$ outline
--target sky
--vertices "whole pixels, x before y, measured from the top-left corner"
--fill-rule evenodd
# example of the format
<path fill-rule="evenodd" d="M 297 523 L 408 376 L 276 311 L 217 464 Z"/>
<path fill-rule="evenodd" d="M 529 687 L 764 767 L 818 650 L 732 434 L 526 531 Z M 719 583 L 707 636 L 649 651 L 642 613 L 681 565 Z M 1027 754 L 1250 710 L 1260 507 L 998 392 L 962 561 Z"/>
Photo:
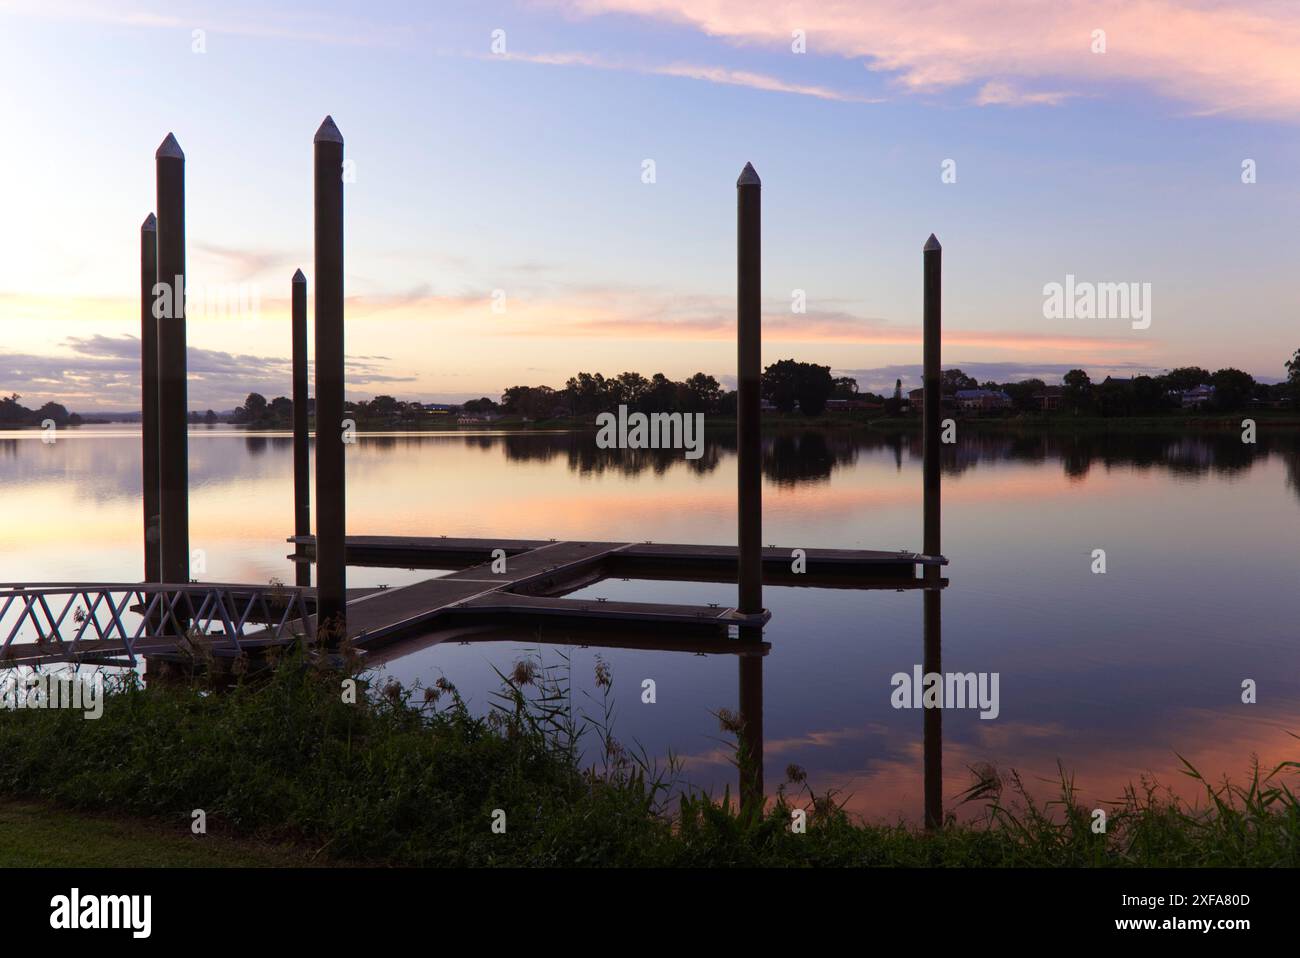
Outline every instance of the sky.
<path fill-rule="evenodd" d="M 920 384 L 921 247 L 932 232 L 944 245 L 944 364 L 990 380 L 1058 376 L 1077 365 L 1097 378 L 1185 366 L 1236 367 L 1273 382 L 1300 344 L 1296 225 L 1300 215 L 1300 5 L 1291 2 L 943 0 L 832 0 L 818 3 L 705 0 L 300 3 L 0 0 L 0 389 L 30 406 L 57 399 L 77 412 L 139 408 L 139 226 L 155 206 L 153 152 L 170 131 L 185 150 L 190 302 L 188 330 L 191 408 L 232 409 L 252 390 L 271 396 L 290 393 L 289 280 L 300 267 L 312 284 L 312 135 L 328 113 L 345 136 L 347 396 L 455 401 L 521 384 L 560 386 L 578 370 L 687 376 L 700 370 L 735 383 L 735 177 L 751 161 L 763 179 L 763 359 L 819 362 L 873 390 Z M 1073 284 L 1136 284 L 1150 315 L 1048 315 L 1046 287 Z"/>

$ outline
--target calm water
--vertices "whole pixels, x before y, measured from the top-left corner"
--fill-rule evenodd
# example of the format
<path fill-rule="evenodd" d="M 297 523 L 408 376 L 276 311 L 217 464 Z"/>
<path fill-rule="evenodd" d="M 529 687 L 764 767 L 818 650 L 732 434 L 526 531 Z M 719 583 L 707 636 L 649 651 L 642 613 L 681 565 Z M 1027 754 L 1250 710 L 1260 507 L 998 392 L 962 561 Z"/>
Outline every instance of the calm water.
<path fill-rule="evenodd" d="M 943 604 L 945 670 L 1000 673 L 1000 717 L 983 722 L 973 710 L 944 712 L 945 797 L 950 806 L 980 763 L 1019 771 L 1031 784 L 1055 777 L 1058 759 L 1073 774 L 1085 798 L 1108 800 L 1145 775 L 1191 795 L 1177 768 L 1177 751 L 1212 776 L 1241 777 L 1256 754 L 1266 767 L 1300 755 L 1300 676 L 1300 437 L 1265 435 L 1254 448 L 1227 437 L 1148 436 L 1099 438 L 970 436 L 949 451 L 944 474 L 944 551 L 951 561 Z M 715 439 L 702 460 L 598 451 L 592 434 L 363 435 L 348 454 L 348 525 L 357 534 L 734 542 L 735 455 L 727 438 Z M 921 594 L 767 588 L 772 651 L 765 661 L 765 775 L 771 792 L 791 762 L 805 767 L 816 789 L 838 788 L 851 808 L 874 818 L 917 820 L 921 805 L 921 712 L 890 707 L 890 676 L 921 662 Z M 0 581 L 134 580 L 142 576 L 139 435 L 129 427 L 86 427 L 45 445 L 37 432 L 0 433 Z M 787 546 L 921 548 L 920 441 L 797 430 L 765 438 L 764 541 Z M 250 436 L 218 426 L 191 432 L 191 543 L 206 556 L 205 580 L 291 583 L 291 445 L 288 436 Z M 613 669 L 617 736 L 656 755 L 678 754 L 690 783 L 719 791 L 735 774 L 713 711 L 737 706 L 737 663 L 729 656 L 570 648 L 576 701 L 587 703 L 597 651 Z M 507 671 L 528 645 L 451 643 L 399 649 L 383 668 L 405 683 L 449 677 L 477 710 L 487 708 L 496 666 Z M 578 595 L 734 604 L 735 586 L 614 581 L 588 588 Z M 400 584 L 431 573 L 352 568 L 349 585 Z M 640 685 L 648 677 L 657 683 L 657 704 L 641 704 Z M 1258 705 L 1241 704 L 1241 682 L 1258 682 Z M 1106 550 L 1107 575 L 1091 574 L 1093 549 Z"/>

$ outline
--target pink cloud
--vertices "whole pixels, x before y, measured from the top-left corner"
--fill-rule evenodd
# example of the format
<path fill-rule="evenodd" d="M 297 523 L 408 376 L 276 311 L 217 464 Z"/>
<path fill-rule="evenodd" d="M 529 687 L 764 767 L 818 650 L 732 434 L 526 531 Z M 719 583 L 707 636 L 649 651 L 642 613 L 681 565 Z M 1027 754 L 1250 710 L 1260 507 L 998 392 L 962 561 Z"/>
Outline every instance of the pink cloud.
<path fill-rule="evenodd" d="M 1060 102 L 1059 82 L 1090 88 L 1111 83 L 1139 83 L 1157 94 L 1189 104 L 1195 112 L 1292 119 L 1300 115 L 1300 7 L 1286 0 L 1267 0 L 1249 5 L 1206 0 L 941 0 L 826 0 L 769 5 L 740 0 L 575 0 L 560 5 L 581 14 L 626 13 L 684 25 L 734 43 L 789 49 L 793 29 L 806 31 L 808 55 L 824 54 L 865 59 L 869 69 L 888 72 L 903 90 L 932 92 L 968 84 L 998 82 L 988 103 Z M 1093 30 L 1105 31 L 1106 52 L 1093 53 Z M 1016 100 L 1004 99 L 1014 89 Z"/>

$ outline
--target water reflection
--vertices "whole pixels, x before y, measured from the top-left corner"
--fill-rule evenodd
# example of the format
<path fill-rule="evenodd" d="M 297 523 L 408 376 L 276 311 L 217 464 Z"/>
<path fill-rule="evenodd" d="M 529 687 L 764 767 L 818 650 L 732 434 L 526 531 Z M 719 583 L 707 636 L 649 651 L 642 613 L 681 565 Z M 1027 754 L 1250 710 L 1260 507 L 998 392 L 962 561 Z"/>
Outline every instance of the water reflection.
<path fill-rule="evenodd" d="M 943 604 L 943 669 L 1001 673 L 1003 709 L 997 722 L 959 711 L 942 716 L 943 780 L 948 809 L 978 763 L 1018 769 L 1031 783 L 1052 778 L 1059 758 L 1091 799 L 1107 800 L 1148 771 L 1177 788 L 1177 751 L 1212 775 L 1240 777 L 1253 751 L 1267 767 L 1297 755 L 1287 731 L 1300 731 L 1300 656 L 1294 634 L 1294 579 L 1300 558 L 1300 434 L 1271 431 L 1265 423 L 1255 445 L 1242 444 L 1239 432 L 1068 435 L 958 428 L 958 443 L 943 448 L 945 552 L 953 562 Z M 348 452 L 348 529 L 356 534 L 732 542 L 735 535 L 735 438 L 706 432 L 707 457 L 691 464 L 679 452 L 598 450 L 593 432 L 360 435 Z M 889 707 L 890 674 L 909 671 L 923 654 L 921 595 L 769 587 L 763 596 L 773 615 L 762 673 L 764 754 L 769 795 L 792 763 L 805 768 L 819 793 L 836 787 L 852 811 L 878 818 L 920 820 L 925 743 L 921 716 Z M 34 433 L 0 434 L 0 487 L 6 494 L 0 532 L 0 581 L 138 580 L 141 563 L 139 436 L 117 426 L 112 431 L 81 429 L 50 446 Z M 779 544 L 853 548 L 919 548 L 921 539 L 920 433 L 791 428 L 764 434 L 765 540 Z M 206 553 L 210 581 L 293 581 L 285 539 L 293 530 L 292 445 L 287 434 L 251 435 L 220 428 L 191 431 L 191 540 Z M 607 658 L 619 682 L 619 737 L 684 759 L 684 780 L 715 793 L 737 784 L 735 757 L 712 714 L 742 707 L 734 656 L 575 644 L 574 676 L 590 675 L 596 649 Z M 389 659 L 386 668 L 403 682 L 447 675 L 478 707 L 497 685 L 494 671 L 536 644 L 526 636 L 511 642 L 442 644 Z M 735 603 L 734 584 L 611 581 L 575 596 L 694 604 Z M 350 585 L 396 585 L 428 576 L 399 569 L 351 569 Z M 1240 705 L 1240 680 L 1262 679 L 1259 705 Z M 642 705 L 638 691 L 644 678 L 657 679 L 660 704 Z M 1091 552 L 1107 549 L 1110 573 L 1090 575 Z"/>
<path fill-rule="evenodd" d="M 1236 431 L 1194 434 L 1001 432 L 967 429 L 942 450 L 941 467 L 945 475 L 959 475 L 981 466 L 1006 462 L 1059 463 L 1065 476 L 1082 480 L 1094 469 L 1118 468 L 1163 469 L 1181 476 L 1230 475 L 1247 470 L 1255 463 L 1275 456 L 1286 462 L 1293 475 L 1300 466 L 1300 432 L 1262 432 L 1255 443 L 1244 443 Z M 499 449 L 510 462 L 545 462 L 562 457 L 571 472 L 587 475 L 611 472 L 632 477 L 647 472 L 660 476 L 673 468 L 708 474 L 735 454 L 735 437 L 729 433 L 709 434 L 704 458 L 686 461 L 680 450 L 637 450 L 597 449 L 591 432 L 466 436 L 464 443 L 485 451 Z M 900 470 L 906 460 L 919 462 L 922 456 L 920 433 L 845 429 L 781 429 L 764 434 L 763 471 L 766 481 L 781 485 L 822 482 L 839 469 L 852 468 L 861 456 L 888 450 Z M 368 439 L 372 442 L 393 442 L 397 440 Z"/>
<path fill-rule="evenodd" d="M 1058 464 L 1065 476 L 1081 480 L 1097 469 L 1163 470 L 1180 477 L 1233 476 L 1274 458 L 1285 462 L 1289 487 L 1300 493 L 1300 432 L 1260 432 L 1256 443 L 1243 443 L 1237 431 L 1162 434 L 1010 432 L 959 428 L 957 442 L 942 447 L 942 472 L 950 477 L 1002 463 Z M 735 457 L 735 437 L 730 431 L 708 431 L 703 457 L 688 461 L 679 449 L 598 449 L 594 431 L 460 434 L 448 433 L 358 435 L 357 453 L 419 452 L 437 444 L 453 444 L 519 464 L 563 462 L 569 472 L 584 476 L 662 476 L 675 471 L 707 476 Z M 98 495 L 138 496 L 140 478 L 138 441 L 117 427 L 111 439 L 89 444 L 83 440 L 97 438 L 92 427 L 84 427 L 49 445 L 34 432 L 0 434 L 0 477 L 7 483 L 25 483 L 67 477 L 69 473 L 91 476 Z M 852 470 L 861 458 L 887 454 L 899 470 L 909 463 L 919 465 L 922 457 L 920 433 L 843 429 L 778 429 L 764 434 L 762 469 L 767 482 L 785 487 L 823 482 L 838 471 Z M 292 456 L 292 440 L 287 434 L 252 434 L 199 426 L 191 431 L 191 474 L 196 482 L 246 481 L 250 459 Z M 223 444 L 240 440 L 248 457 L 231 457 Z"/>

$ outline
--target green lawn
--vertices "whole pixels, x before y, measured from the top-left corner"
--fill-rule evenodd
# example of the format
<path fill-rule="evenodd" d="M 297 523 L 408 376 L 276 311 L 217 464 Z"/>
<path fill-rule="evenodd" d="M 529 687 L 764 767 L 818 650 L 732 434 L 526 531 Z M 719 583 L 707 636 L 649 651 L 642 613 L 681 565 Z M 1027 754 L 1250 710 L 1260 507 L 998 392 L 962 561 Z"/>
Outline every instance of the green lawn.
<path fill-rule="evenodd" d="M 312 850 L 300 847 L 269 845 L 218 835 L 193 836 L 185 823 L 173 827 L 137 818 L 82 813 L 35 802 L 4 800 L 0 802 L 0 867 L 184 867 L 305 866 L 315 864 Z"/>

